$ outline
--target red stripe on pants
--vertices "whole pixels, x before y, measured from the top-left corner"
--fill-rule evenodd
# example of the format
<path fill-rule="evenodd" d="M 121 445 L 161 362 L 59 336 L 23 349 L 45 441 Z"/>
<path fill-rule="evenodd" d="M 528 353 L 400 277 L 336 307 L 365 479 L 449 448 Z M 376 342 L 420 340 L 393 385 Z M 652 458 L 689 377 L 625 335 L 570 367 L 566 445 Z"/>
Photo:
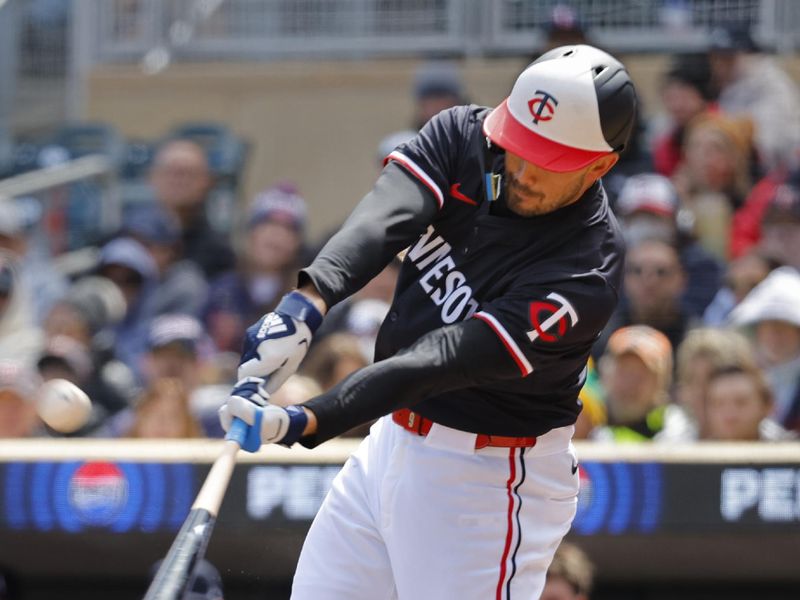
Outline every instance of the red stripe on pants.
<path fill-rule="evenodd" d="M 513 509 L 514 501 L 512 493 L 512 489 L 516 474 L 516 470 L 514 456 L 515 449 L 511 448 L 509 454 L 510 475 L 507 484 L 507 493 L 509 501 L 508 505 L 507 524 L 507 532 L 503 554 L 501 559 L 500 574 L 496 591 L 496 600 L 502 600 L 502 591 L 504 586 L 506 573 L 506 565 L 511 545 L 513 534 Z"/>

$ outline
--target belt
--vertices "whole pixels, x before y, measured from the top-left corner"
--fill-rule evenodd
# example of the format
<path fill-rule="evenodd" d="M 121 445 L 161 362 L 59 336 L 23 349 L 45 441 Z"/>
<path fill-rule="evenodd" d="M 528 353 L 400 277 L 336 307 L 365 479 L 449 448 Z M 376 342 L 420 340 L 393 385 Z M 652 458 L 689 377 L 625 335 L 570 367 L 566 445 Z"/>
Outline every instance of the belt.
<path fill-rule="evenodd" d="M 434 424 L 434 422 L 408 409 L 401 409 L 392 413 L 392 419 L 396 424 L 413 433 L 422 436 L 426 436 Z M 487 447 L 505 447 L 509 448 L 528 447 L 532 447 L 536 445 L 537 437 L 512 437 L 482 434 L 477 434 L 474 448 L 479 449 Z"/>

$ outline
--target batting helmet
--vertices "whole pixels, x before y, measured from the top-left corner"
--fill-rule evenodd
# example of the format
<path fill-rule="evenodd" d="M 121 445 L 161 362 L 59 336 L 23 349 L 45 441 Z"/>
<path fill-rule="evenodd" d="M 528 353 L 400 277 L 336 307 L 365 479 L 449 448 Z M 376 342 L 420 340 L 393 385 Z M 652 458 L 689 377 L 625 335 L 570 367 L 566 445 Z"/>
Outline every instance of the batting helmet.
<path fill-rule="evenodd" d="M 491 112 L 483 123 L 484 134 L 495 144 L 544 169 L 560 172 L 580 169 L 602 155 L 621 151 L 627 143 L 635 125 L 637 99 L 633 84 L 624 66 L 608 53 L 588 45 L 573 45 L 556 48 L 544 54 L 524 70 L 515 83 L 509 97 Z"/>

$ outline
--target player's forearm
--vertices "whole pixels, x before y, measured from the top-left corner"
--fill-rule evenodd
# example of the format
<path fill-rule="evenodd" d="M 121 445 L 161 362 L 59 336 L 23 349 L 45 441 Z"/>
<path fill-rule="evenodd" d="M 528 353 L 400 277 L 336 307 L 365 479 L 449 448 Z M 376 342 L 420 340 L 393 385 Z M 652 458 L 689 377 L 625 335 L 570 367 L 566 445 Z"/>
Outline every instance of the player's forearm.
<path fill-rule="evenodd" d="M 307 427 L 302 444 L 313 447 L 358 425 L 444 392 L 519 376 L 519 371 L 502 347 L 496 335 L 482 321 L 471 320 L 433 331 L 422 338 L 408 350 L 359 370 L 332 389 L 303 404 L 304 409 L 314 415 L 315 425 Z"/>
<path fill-rule="evenodd" d="M 406 247 L 422 233 L 435 217 L 438 207 L 435 199 L 398 165 L 389 164 L 380 176 L 373 189 L 359 204 L 341 228 L 322 249 L 312 264 L 301 272 L 299 282 L 301 288 L 312 284 L 328 309 L 365 285 L 387 265 L 399 251 Z"/>

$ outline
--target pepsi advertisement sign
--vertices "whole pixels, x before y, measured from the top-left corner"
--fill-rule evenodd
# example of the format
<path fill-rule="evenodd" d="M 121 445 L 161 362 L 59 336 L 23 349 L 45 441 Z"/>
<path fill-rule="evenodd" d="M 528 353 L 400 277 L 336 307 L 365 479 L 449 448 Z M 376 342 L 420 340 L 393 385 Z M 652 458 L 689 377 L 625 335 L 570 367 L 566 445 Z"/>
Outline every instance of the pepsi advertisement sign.
<path fill-rule="evenodd" d="M 573 533 L 580 535 L 591 535 L 601 533 L 614 535 L 636 533 L 648 534 L 656 530 L 662 520 L 662 488 L 663 482 L 662 465 L 657 463 L 612 463 L 588 462 L 579 467 L 581 485 L 577 513 L 572 526 Z"/>
<path fill-rule="evenodd" d="M 56 531 L 75 533 L 100 530 L 114 533 L 176 531 L 187 515 L 197 490 L 193 465 L 97 461 L 75 462 L 11 462 L 0 467 L 0 478 L 4 484 L 0 501 L 0 526 L 13 530 Z"/>

